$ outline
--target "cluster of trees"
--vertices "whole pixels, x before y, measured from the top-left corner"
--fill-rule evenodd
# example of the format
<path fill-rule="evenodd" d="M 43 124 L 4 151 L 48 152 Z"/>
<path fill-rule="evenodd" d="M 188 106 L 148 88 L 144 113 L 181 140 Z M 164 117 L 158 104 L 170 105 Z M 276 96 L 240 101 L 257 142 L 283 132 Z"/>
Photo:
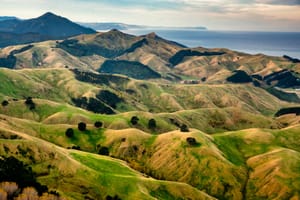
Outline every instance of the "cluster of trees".
<path fill-rule="evenodd" d="M 0 184 L 0 199 L 9 200 L 26 200 L 30 199 L 37 200 L 49 200 L 47 199 L 56 200 L 60 199 L 58 192 L 48 192 L 47 186 L 42 185 L 36 181 L 36 177 L 32 169 L 25 164 L 14 157 L 11 156 L 6 158 L 0 159 L 0 181 L 3 181 Z"/>
<path fill-rule="evenodd" d="M 18 184 L 14 182 L 4 182 L 0 183 L 0 199 L 3 200 L 62 200 L 65 198 L 61 198 L 56 192 L 49 192 L 51 193 L 46 192 L 41 195 L 40 195 L 34 187 L 31 187 L 19 188 Z"/>
<path fill-rule="evenodd" d="M 170 119 L 172 123 L 178 127 L 179 127 L 181 132 L 189 132 L 189 129 L 187 125 L 185 124 L 181 124 L 173 119 Z M 156 126 L 157 128 L 156 120 L 152 118 L 148 121 L 148 128 L 151 130 L 155 130 Z M 130 122 L 133 125 L 137 125 L 139 121 L 139 118 L 136 116 L 132 116 Z"/>
<path fill-rule="evenodd" d="M 77 126 L 78 130 L 81 131 L 86 131 L 87 125 L 85 122 L 79 122 Z M 72 138 L 74 135 L 74 129 L 72 128 L 68 128 L 67 130 L 66 128 L 65 134 L 68 138 Z M 103 126 L 103 122 L 99 121 L 96 121 L 94 124 L 95 127 L 97 128 L 101 128 Z"/>
<path fill-rule="evenodd" d="M 109 195 L 107 197 L 106 195 L 106 200 L 121 200 L 121 198 L 117 195 L 113 196 L 113 197 Z"/>
<path fill-rule="evenodd" d="M 157 127 L 156 122 L 156 120 L 152 118 L 148 121 L 148 128 L 152 130 L 156 128 Z M 139 118 L 136 116 L 132 116 L 130 121 L 132 125 L 137 125 L 139 121 Z"/>
<path fill-rule="evenodd" d="M 35 102 L 33 101 L 32 97 L 27 97 L 25 100 L 25 105 L 27 105 L 30 110 L 34 110 L 36 106 Z M 3 100 L 1 103 L 2 106 L 4 107 L 9 105 L 9 101 L 7 100 Z M 16 101 L 19 99 L 14 99 L 12 100 Z"/>

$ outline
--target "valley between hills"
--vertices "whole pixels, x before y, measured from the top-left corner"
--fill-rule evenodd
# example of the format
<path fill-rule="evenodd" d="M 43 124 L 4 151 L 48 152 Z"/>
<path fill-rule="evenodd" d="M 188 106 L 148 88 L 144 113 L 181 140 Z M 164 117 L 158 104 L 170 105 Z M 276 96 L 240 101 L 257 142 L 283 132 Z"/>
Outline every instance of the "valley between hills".
<path fill-rule="evenodd" d="M 7 46 L 0 49 L 0 133 L 0 182 L 17 183 L 20 188 L 9 195 L 14 195 L 28 187 L 35 191 L 36 199 L 231 199 L 235 200 L 252 199 L 284 199 L 296 200 L 300 198 L 300 101 L 299 97 L 300 75 L 300 61 L 287 56 L 275 57 L 261 54 L 253 55 L 221 48 L 212 49 L 202 48 L 189 48 L 175 42 L 164 39 L 153 33 L 140 36 L 129 35 L 115 29 L 104 33 L 91 31 L 81 34 L 85 28 L 76 26 L 79 31 L 67 36 L 47 36 L 45 40 Z M 57 21 L 48 24 L 58 24 L 62 19 L 64 24 L 75 25 L 65 19 L 48 12 L 46 15 L 33 20 L 37 24 L 44 19 Z M 0 191 L 0 196 L 9 194 L 2 187 Z M 23 27 L 22 22 L 14 22 Z M 27 181 L 29 176 L 33 181 Z"/>

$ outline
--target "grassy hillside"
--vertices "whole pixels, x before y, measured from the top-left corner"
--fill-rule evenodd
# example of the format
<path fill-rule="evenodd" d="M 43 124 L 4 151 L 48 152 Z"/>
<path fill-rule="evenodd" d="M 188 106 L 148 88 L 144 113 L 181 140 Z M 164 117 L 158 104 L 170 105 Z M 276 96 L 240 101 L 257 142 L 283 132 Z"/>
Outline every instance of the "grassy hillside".
<path fill-rule="evenodd" d="M 50 142 L 49 146 L 55 144 L 65 148 L 58 148 L 64 152 L 69 152 L 72 158 L 97 171 L 99 169 L 108 170 L 104 175 L 110 180 L 115 180 L 109 176 L 111 169 L 116 167 L 105 167 L 113 165 L 107 163 L 103 166 L 94 160 L 103 158 L 92 154 L 64 149 L 74 146 L 80 146 L 80 150 L 97 153 L 100 147 L 107 147 L 111 156 L 127 161 L 132 168 L 158 179 L 171 181 L 184 182 L 209 194 L 220 199 L 271 199 L 278 196 L 282 199 L 289 197 L 299 198 L 299 176 L 296 170 L 300 167 L 299 156 L 299 134 L 300 126 L 295 126 L 279 130 L 261 129 L 251 129 L 208 135 L 196 129 L 192 129 L 188 132 L 171 131 L 157 135 L 153 135 L 134 128 L 118 127 L 118 130 L 103 128 L 98 129 L 93 126 L 93 121 L 88 122 L 87 131 L 78 131 L 76 125 L 60 124 L 45 124 L 23 119 L 14 118 L 1 114 L 1 137 L 10 139 L 12 134 L 27 138 L 37 137 Z M 122 185 L 113 187 L 118 189 L 108 193 L 122 195 L 116 191 L 124 191 L 125 198 L 130 197 L 133 188 L 126 193 L 123 188 L 132 187 Z M 70 127 L 75 130 L 73 138 L 65 137 L 65 130 Z M 189 137 L 197 140 L 194 144 L 187 141 Z M 159 195 L 165 195 L 161 187 Z M 19 140 L 14 140 L 16 145 L 20 145 Z M 124 171 L 117 167 L 118 174 Z M 26 135 L 18 133 L 26 130 Z M 45 144 L 40 139 L 38 144 Z M 33 151 L 28 151 L 27 156 Z M 21 147 L 26 149 L 22 143 Z M 6 139 L 4 144 L 8 144 Z M 56 162 L 62 159 L 58 158 Z"/>
<path fill-rule="evenodd" d="M 140 81 L 118 76 L 105 75 L 82 72 L 74 73 L 67 69 L 54 69 L 16 70 L 0 69 L 0 75 L 2 82 L 0 86 L 0 101 L 8 100 L 9 106 L 1 106 L 1 113 L 21 118 L 27 117 L 36 121 L 44 121 L 48 123 L 58 122 L 65 123 L 74 123 L 76 118 L 91 119 L 92 114 L 71 107 L 66 104 L 75 105 L 88 110 L 102 113 L 109 109 L 113 113 L 120 113 L 117 116 L 126 116 L 126 123 L 112 121 L 115 116 L 98 116 L 103 118 L 108 127 L 116 128 L 120 126 L 126 128 L 131 127 L 129 122 L 131 117 L 135 115 L 141 119 L 138 128 L 148 132 L 160 133 L 177 129 L 179 124 L 186 124 L 190 127 L 196 128 L 209 133 L 258 127 L 265 128 L 275 128 L 281 126 L 271 118 L 280 108 L 293 105 L 281 101 L 263 90 L 249 85 L 205 85 L 164 84 L 147 81 Z M 31 110 L 23 103 L 28 96 L 33 97 L 37 105 L 35 110 Z M 157 128 L 153 130 L 148 130 L 148 122 L 152 117 L 157 121 Z M 107 117 L 111 119 L 106 122 Z"/>
<path fill-rule="evenodd" d="M 126 163 L 116 159 L 78 151 L 64 149 L 42 140 L 23 133 L 9 130 L 1 125 L 0 131 L 7 136 L 0 138 L 0 150 L 1 156 L 13 156 L 22 161 L 30 166 L 37 177 L 38 182 L 47 186 L 49 190 L 55 191 L 68 199 L 104 199 L 108 196 L 112 197 L 117 196 L 122 199 L 183 199 L 187 197 L 191 199 L 213 199 L 213 198 L 198 190 L 186 184 L 167 181 L 160 181 L 150 178 L 145 177 L 140 173 L 129 168 Z M 19 139 L 4 139 L 7 138 L 12 138 L 16 134 Z"/>
<path fill-rule="evenodd" d="M 272 117 L 277 108 L 287 105 L 261 89 L 243 85 L 196 85 L 164 84 L 126 79 L 119 77 L 98 83 L 96 78 L 94 84 L 78 81 L 73 73 L 66 69 L 46 70 L 48 69 L 14 71 L 1 69 L 3 83 L 1 88 L 2 100 L 8 99 L 8 105 L 1 105 L 0 112 L 1 134 L 3 138 L 16 138 L 13 134 L 33 141 L 29 144 L 19 139 L 13 141 L 15 146 L 9 147 L 6 139 L 1 155 L 14 155 L 30 164 L 37 173 L 43 175 L 37 179 L 49 187 L 59 191 L 62 195 L 81 200 L 88 190 L 91 197 L 96 196 L 118 195 L 123 199 L 139 198 L 146 193 L 145 200 L 154 197 L 161 199 L 185 199 L 188 195 L 192 199 L 202 198 L 200 190 L 219 199 L 245 199 L 273 198 L 275 193 L 280 193 L 281 199 L 299 196 L 299 176 L 293 172 L 299 168 L 299 125 L 280 130 L 280 126 L 298 123 L 281 116 L 278 121 Z M 154 108 L 168 111 L 168 105 L 182 107 L 176 113 L 154 113 L 139 111 L 124 112 L 114 115 L 100 115 L 69 105 L 70 97 L 77 95 L 95 96 L 103 88 L 114 91 L 127 102 L 133 99 L 143 108 Z M 109 155 L 127 161 L 131 167 L 156 179 L 188 183 L 178 191 L 176 183 L 162 182 L 154 183 L 128 168 L 123 169 L 119 162 L 113 163 L 91 153 L 99 153 L 101 148 L 107 148 Z M 42 160 L 37 167 L 31 158 L 41 154 L 32 152 L 46 152 L 44 157 L 50 156 L 52 150 L 32 150 L 32 146 L 45 147 L 44 143 L 57 148 L 59 152 L 64 152 L 62 156 L 54 159 L 56 164 L 49 164 L 50 160 Z M 76 160 L 79 169 L 72 173 L 65 169 L 66 159 Z M 35 95 L 38 91 L 39 98 L 32 99 L 36 107 L 32 110 L 25 103 L 23 96 Z M 87 123 L 87 131 L 79 131 L 76 124 L 82 121 Z M 191 132 L 179 132 L 179 128 L 183 123 L 189 126 Z M 73 128 L 74 136 L 69 138 L 64 134 L 68 128 Z M 91 177 L 102 177 L 82 180 L 83 173 L 91 173 Z M 156 127 L 148 128 L 149 119 L 155 119 Z M 93 127 L 96 120 L 104 123 L 103 128 Z M 118 183 L 120 178 L 125 176 L 133 181 Z M 134 126 L 130 121 L 134 115 L 140 119 Z M 59 176 L 65 177 L 59 185 L 55 184 Z M 89 153 L 74 151 L 69 148 L 78 148 Z M 194 138 L 196 142 L 191 144 L 186 138 Z M 45 165 L 58 166 L 49 170 Z M 7 150 L 7 148 L 18 149 L 18 144 L 22 150 Z M 238 130 L 238 131 L 221 133 L 227 130 Z M 162 98 L 169 95 L 173 100 Z M 99 169 L 109 170 L 102 174 Z M 119 172 L 110 172 L 114 167 Z M 28 152 L 22 156 L 19 152 Z M 257 129 L 257 127 L 274 129 Z M 220 134 L 206 135 L 217 132 Z M 101 188 L 100 193 L 95 188 Z M 162 104 L 166 99 L 168 103 Z M 199 102 L 204 102 L 198 107 Z M 255 128 L 243 130 L 250 127 Z M 73 183 L 78 181 L 78 185 Z"/>

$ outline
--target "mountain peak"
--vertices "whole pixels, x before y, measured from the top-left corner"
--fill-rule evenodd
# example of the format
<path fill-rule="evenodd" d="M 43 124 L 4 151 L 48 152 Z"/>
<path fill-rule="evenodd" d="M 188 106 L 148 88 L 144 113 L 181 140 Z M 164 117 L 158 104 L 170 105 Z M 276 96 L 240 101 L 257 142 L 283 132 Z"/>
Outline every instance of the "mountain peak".
<path fill-rule="evenodd" d="M 96 31 L 92 30 L 93 29 L 83 27 L 75 23 L 64 17 L 60 16 L 57 15 L 51 12 L 46 12 L 46 13 L 36 18 L 21 21 L 12 25 L 11 24 L 11 28 L 10 32 L 17 33 L 17 34 L 30 33 L 37 33 L 41 35 L 45 36 L 50 39 L 56 39 L 65 38 L 77 35 L 84 34 L 96 33 Z"/>
<path fill-rule="evenodd" d="M 158 37 L 156 33 L 154 32 L 152 32 L 146 35 L 149 39 L 150 38 L 154 39 Z"/>
<path fill-rule="evenodd" d="M 42 15 L 39 17 L 37 18 L 48 18 L 57 17 L 61 17 L 51 12 L 46 12 L 46 13 Z"/>

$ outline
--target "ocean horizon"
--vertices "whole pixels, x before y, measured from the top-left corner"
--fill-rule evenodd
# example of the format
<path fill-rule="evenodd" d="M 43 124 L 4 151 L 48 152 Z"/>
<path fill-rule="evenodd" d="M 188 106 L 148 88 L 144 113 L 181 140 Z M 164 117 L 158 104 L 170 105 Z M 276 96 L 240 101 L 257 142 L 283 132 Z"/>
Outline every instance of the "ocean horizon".
<path fill-rule="evenodd" d="M 124 32 L 129 34 L 138 35 L 142 35 L 154 32 L 161 37 L 170 40 L 174 41 L 189 47 L 221 48 L 225 48 L 233 50 L 247 53 L 252 54 L 263 54 L 273 56 L 281 56 L 286 55 L 291 57 L 300 59 L 300 32 L 273 32 L 251 31 L 229 31 L 189 29 L 129 29 L 127 30 L 121 30 Z"/>

